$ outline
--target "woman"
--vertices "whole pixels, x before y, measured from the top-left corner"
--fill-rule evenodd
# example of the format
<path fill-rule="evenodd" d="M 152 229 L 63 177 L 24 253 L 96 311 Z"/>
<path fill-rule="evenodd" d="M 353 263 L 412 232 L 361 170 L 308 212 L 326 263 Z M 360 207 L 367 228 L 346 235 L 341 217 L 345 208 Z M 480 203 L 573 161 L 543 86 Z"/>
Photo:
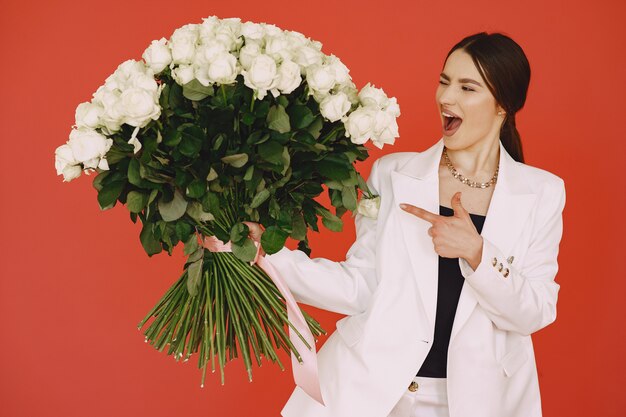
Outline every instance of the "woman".
<path fill-rule="evenodd" d="M 326 407 L 318 403 L 297 386 L 281 413 L 287 417 L 417 417 L 440 416 L 463 417 L 541 417 L 540 395 L 531 334 L 555 321 L 558 285 L 555 281 L 565 199 L 564 180 L 547 171 L 524 164 L 520 137 L 515 126 L 515 115 L 524 105 L 530 77 L 529 63 L 519 45 L 505 35 L 480 33 L 467 37 L 452 48 L 445 61 L 435 98 L 443 126 L 443 138 L 423 152 L 397 152 L 376 159 L 367 184 L 382 199 L 377 219 L 356 215 L 357 237 L 343 262 L 308 257 L 302 251 L 285 249 L 266 257 L 285 279 L 297 301 L 346 315 L 318 353 L 319 378 Z M 263 231 L 258 224 L 249 222 L 252 237 L 257 241 Z"/>

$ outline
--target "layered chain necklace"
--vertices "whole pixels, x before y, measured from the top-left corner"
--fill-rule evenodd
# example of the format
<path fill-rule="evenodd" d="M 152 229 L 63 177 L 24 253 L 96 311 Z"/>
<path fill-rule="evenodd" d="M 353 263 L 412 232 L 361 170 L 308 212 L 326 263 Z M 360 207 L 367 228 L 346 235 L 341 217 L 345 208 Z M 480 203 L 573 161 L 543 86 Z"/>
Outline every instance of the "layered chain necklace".
<path fill-rule="evenodd" d="M 475 188 L 486 188 L 496 183 L 499 169 L 497 166 L 493 177 L 489 181 L 481 183 L 476 182 L 465 177 L 457 171 L 451 162 L 448 156 L 446 147 L 444 147 L 443 152 L 444 157 L 447 165 L 453 176 L 460 181 L 465 184 Z"/>

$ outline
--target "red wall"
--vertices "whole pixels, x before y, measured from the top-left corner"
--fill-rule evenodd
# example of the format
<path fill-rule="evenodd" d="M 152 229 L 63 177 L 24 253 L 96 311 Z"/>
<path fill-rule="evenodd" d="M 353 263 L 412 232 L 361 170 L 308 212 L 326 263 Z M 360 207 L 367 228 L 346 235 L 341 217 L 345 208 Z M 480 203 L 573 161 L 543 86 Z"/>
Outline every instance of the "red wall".
<path fill-rule="evenodd" d="M 434 96 L 443 59 L 451 46 L 466 35 L 482 30 L 508 33 L 523 46 L 532 65 L 532 80 L 526 107 L 516 116 L 528 164 L 549 170 L 565 179 L 567 194 L 558 281 L 561 285 L 557 322 L 534 335 L 545 417 L 625 415 L 624 300 L 626 277 L 624 270 L 625 202 L 623 165 L 626 139 L 621 122 L 624 111 L 624 3 L 619 1 L 529 1 L 512 3 L 499 1 L 387 2 L 342 1 L 337 4 L 267 1 L 214 2 L 128 1 L 87 2 L 81 1 L 30 2 L 3 0 L 0 15 L 2 50 L 0 116 L 2 120 L 0 239 L 0 416 L 51 416 L 277 416 L 293 389 L 289 357 L 283 353 L 281 360 L 290 367 L 284 372 L 270 362 L 253 369 L 253 383 L 248 383 L 241 359 L 226 366 L 226 386 L 220 386 L 219 373 L 209 375 L 204 389 L 199 388 L 201 374 L 194 362 L 178 363 L 145 342 L 136 325 L 178 275 L 184 259 L 179 247 L 172 258 L 164 254 L 149 259 L 137 239 L 141 228 L 129 221 L 127 210 L 119 205 L 105 213 L 99 210 L 89 176 L 64 184 L 54 171 L 54 149 L 67 140 L 76 110 L 125 59 L 139 59 L 151 40 L 169 36 L 175 28 L 211 15 L 272 23 L 284 29 L 296 30 L 322 42 L 326 53 L 334 53 L 346 63 L 359 89 L 369 81 L 397 98 L 401 108 L 399 140 L 382 150 L 372 147 L 371 158 L 359 166 L 366 176 L 375 158 L 389 152 L 424 150 L 442 136 Z M 310 236 L 314 255 L 341 261 L 354 238 L 354 228 L 347 214 L 345 232 L 338 235 L 326 230 Z M 331 332 L 339 315 L 306 307 Z"/>

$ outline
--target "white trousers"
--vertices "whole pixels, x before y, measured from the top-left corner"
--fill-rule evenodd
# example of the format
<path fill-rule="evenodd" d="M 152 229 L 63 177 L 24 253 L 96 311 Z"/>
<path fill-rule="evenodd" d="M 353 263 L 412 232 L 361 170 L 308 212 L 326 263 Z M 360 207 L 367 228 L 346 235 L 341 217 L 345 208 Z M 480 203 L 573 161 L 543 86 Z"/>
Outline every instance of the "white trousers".
<path fill-rule="evenodd" d="M 407 389 L 399 401 L 392 410 L 388 417 L 449 417 L 449 413 L 447 397 L 447 393 L 446 378 L 436 378 L 420 377 L 416 376 L 413 380 L 418 386 L 412 385 L 418 388 L 414 391 Z"/>

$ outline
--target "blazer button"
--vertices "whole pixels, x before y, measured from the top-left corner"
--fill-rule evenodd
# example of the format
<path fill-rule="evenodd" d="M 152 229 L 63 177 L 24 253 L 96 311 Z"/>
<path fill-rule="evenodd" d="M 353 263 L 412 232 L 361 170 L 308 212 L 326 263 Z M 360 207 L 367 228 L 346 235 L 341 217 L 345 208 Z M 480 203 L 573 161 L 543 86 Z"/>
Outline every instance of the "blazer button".
<path fill-rule="evenodd" d="M 498 266 L 498 271 L 501 272 L 503 268 L 503 264 L 501 262 Z"/>
<path fill-rule="evenodd" d="M 509 269 L 507 268 L 505 268 L 503 274 L 503 275 L 505 278 L 508 277 L 509 273 Z"/>
<path fill-rule="evenodd" d="M 492 261 L 492 265 L 495 267 L 497 263 L 497 259 L 495 256 Z"/>
<path fill-rule="evenodd" d="M 513 260 L 514 260 L 514 256 L 509 256 L 511 257 L 507 258 L 507 262 L 510 264 L 512 264 Z"/>
<path fill-rule="evenodd" d="M 418 387 L 418 383 L 414 381 L 412 381 L 408 388 L 409 390 L 409 391 L 413 392 L 417 391 Z"/>

